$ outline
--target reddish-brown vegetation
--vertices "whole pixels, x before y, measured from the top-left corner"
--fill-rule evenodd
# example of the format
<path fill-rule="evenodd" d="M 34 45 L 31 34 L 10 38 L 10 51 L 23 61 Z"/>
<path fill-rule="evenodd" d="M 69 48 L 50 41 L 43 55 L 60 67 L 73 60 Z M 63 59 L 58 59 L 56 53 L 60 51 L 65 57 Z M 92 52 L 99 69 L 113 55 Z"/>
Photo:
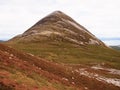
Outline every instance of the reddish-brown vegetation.
<path fill-rule="evenodd" d="M 14 73 L 14 70 L 24 73 L 27 77 L 33 77 L 32 74 L 35 73 L 39 75 L 41 78 L 41 76 L 47 78 L 48 81 L 51 82 L 61 83 L 67 86 L 77 87 L 76 88 L 76 89 L 81 90 L 104 90 L 119 90 L 120 88 L 111 84 L 105 83 L 92 78 L 86 77 L 88 76 L 80 75 L 76 70 L 76 69 L 70 66 L 66 66 L 63 64 L 59 64 L 42 59 L 37 57 L 30 54 L 27 54 L 23 52 L 17 51 L 9 47 L 5 46 L 1 44 L 0 45 L 0 80 L 1 84 L 0 85 L 4 85 L 4 86 L 12 88 L 18 90 L 27 90 L 29 86 L 29 85 L 24 83 L 20 84 L 18 82 L 14 81 L 10 78 L 11 73 Z M 43 90 L 49 90 L 47 89 L 54 90 L 55 90 L 54 87 L 43 87 L 42 86 Z M 38 90 L 38 86 L 37 85 L 33 85 L 30 90 Z"/>

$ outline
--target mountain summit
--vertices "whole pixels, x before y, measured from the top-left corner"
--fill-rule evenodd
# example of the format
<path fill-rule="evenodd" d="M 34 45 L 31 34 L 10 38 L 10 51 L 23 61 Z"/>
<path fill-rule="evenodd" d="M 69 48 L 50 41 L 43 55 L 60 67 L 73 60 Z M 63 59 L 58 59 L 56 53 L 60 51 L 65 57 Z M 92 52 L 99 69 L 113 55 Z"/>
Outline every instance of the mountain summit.
<path fill-rule="evenodd" d="M 11 41 L 13 40 L 17 40 L 19 42 L 38 42 L 47 41 L 51 42 L 53 41 L 68 42 L 80 45 L 87 45 L 91 44 L 96 45 L 100 45 L 105 46 L 105 44 L 101 41 L 98 39 L 91 33 L 85 28 L 81 25 L 79 24 L 74 20 L 73 19 L 62 12 L 60 11 L 56 11 L 52 13 L 45 17 L 39 21 L 34 25 L 26 31 L 21 35 L 19 35 L 12 39 Z"/>

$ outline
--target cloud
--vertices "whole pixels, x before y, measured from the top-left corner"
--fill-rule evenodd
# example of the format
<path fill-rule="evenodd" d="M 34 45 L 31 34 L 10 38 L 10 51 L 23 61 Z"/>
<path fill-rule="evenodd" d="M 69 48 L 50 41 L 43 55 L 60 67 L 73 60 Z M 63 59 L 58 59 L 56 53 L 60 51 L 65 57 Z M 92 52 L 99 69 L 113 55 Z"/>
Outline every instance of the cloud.
<path fill-rule="evenodd" d="M 64 12 L 70 16 L 74 19 L 79 23 L 84 26 L 90 31 L 98 37 L 119 37 L 120 29 L 120 24 L 119 26 L 120 20 L 120 4 L 119 6 L 120 0 L 75 0 L 77 1 L 73 0 L 0 0 L 0 35 L 4 34 L 4 38 L 5 37 L 9 36 L 6 34 L 5 36 L 5 32 L 9 32 L 11 34 L 9 38 L 13 37 L 13 36 L 21 33 L 28 29 L 30 27 L 39 20 L 45 16 L 53 11 L 58 10 L 60 10 Z"/>
<path fill-rule="evenodd" d="M 110 46 L 115 45 L 117 45 L 115 46 L 120 45 L 120 40 L 114 40 L 104 41 L 104 40 L 102 41 L 108 45 L 112 45 Z"/>

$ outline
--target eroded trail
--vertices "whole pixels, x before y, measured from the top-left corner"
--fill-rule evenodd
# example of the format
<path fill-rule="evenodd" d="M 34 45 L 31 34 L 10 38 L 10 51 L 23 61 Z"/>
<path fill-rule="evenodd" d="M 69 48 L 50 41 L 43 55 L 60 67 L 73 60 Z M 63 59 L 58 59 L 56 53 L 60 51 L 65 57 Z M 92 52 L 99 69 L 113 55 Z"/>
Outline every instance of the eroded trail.
<path fill-rule="evenodd" d="M 67 65 L 65 66 L 69 66 L 73 68 L 74 68 L 72 72 L 75 73 L 75 72 L 78 73 L 79 76 L 85 76 L 86 78 L 93 79 L 90 81 L 95 80 L 102 83 L 111 85 L 115 86 L 119 88 L 118 90 L 120 89 L 120 70 L 116 69 L 108 68 L 101 66 L 103 65 L 98 64 L 91 66 L 85 66 L 81 64 L 69 64 L 71 65 Z M 87 85 L 86 88 L 88 88 Z"/>

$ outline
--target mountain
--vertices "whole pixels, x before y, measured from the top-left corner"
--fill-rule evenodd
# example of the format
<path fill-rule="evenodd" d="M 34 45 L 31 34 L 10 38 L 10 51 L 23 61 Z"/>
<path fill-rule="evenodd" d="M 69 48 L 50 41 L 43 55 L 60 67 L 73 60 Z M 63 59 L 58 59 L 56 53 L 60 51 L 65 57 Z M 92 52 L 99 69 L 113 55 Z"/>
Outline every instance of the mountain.
<path fill-rule="evenodd" d="M 116 45 L 118 46 L 109 46 L 112 48 L 118 50 L 120 50 L 120 45 Z"/>
<path fill-rule="evenodd" d="M 70 17 L 60 11 L 55 11 L 39 21 L 34 25 L 22 34 L 15 37 L 8 41 L 4 43 L 2 43 L 10 47 L 7 47 L 3 45 L 0 46 L 0 49 L 4 55 L 0 54 L 4 59 L 6 57 L 5 63 L 8 66 L 3 66 L 7 68 L 0 68 L 5 72 L 9 70 L 11 70 L 9 72 L 18 76 L 19 74 L 20 78 L 18 78 L 20 79 L 14 78 L 18 80 L 18 83 L 28 85 L 25 87 L 29 87 L 35 89 L 35 87 L 39 88 L 38 90 L 47 90 L 49 89 L 54 90 L 72 90 L 70 89 L 77 90 L 119 90 L 120 88 L 120 52 L 108 47 L 91 33 L 86 29 L 75 21 Z M 2 60 L 0 64 L 4 65 L 4 60 L 0 59 L 1 60 Z M 14 70 L 19 70 L 19 73 L 15 73 Z M 13 57 L 18 59 L 12 59 L 11 61 L 11 56 L 15 56 Z M 21 77 L 25 76 L 24 77 L 21 81 Z M 2 85 L 7 85 L 3 83 L 2 83 Z M 30 82 L 26 82 L 27 80 Z M 40 88 L 42 87 L 44 88 L 42 89 Z M 5 55 L 7 54 L 8 56 Z"/>
<path fill-rule="evenodd" d="M 120 88 L 119 82 L 115 77 L 115 81 L 112 75 L 112 78 L 106 78 L 97 74 L 93 74 L 94 70 L 95 67 L 91 68 L 86 66 L 87 67 L 80 66 L 79 68 L 73 67 L 67 65 L 54 63 L 55 62 L 48 61 L 44 59 L 42 59 L 31 54 L 19 51 L 16 50 L 10 47 L 0 44 L 0 89 L 3 90 L 23 90 L 21 89 L 28 90 L 70 90 L 104 90 L 119 90 Z M 109 74 L 105 72 L 104 72 L 107 76 Z M 112 80 L 114 82 L 112 82 L 108 80 Z M 90 74 L 89 76 L 87 75 Z M 97 86 L 98 88 L 95 87 Z M 99 76 L 96 76 L 97 75 Z"/>
<path fill-rule="evenodd" d="M 0 40 L 0 42 L 3 42 L 3 40 Z"/>
<path fill-rule="evenodd" d="M 91 33 L 85 28 L 79 24 L 70 17 L 63 13 L 64 12 L 58 11 L 56 11 L 52 13 L 41 20 L 39 21 L 29 29 L 26 31 L 21 35 L 19 35 L 11 40 L 11 41 L 15 40 L 19 42 L 45 42 L 43 41 L 51 42 L 55 41 L 64 42 L 69 42 L 80 45 L 88 45 L 86 44 L 100 45 L 105 46 L 105 44 L 101 41 L 98 39 Z"/>
<path fill-rule="evenodd" d="M 78 64 L 84 64 L 91 65 L 101 63 L 99 64 L 103 63 L 107 64 L 108 67 L 120 69 L 120 65 L 118 64 L 120 56 L 120 53 L 108 47 L 101 41 L 97 38 L 91 33 L 81 25 L 79 24 L 70 17 L 60 11 L 56 11 L 48 15 L 39 21 L 34 25 L 22 34 L 17 36 L 13 38 L 7 42 L 5 43 L 12 47 L 26 52 L 29 53 L 31 53 L 45 59 L 59 63 Z"/>

